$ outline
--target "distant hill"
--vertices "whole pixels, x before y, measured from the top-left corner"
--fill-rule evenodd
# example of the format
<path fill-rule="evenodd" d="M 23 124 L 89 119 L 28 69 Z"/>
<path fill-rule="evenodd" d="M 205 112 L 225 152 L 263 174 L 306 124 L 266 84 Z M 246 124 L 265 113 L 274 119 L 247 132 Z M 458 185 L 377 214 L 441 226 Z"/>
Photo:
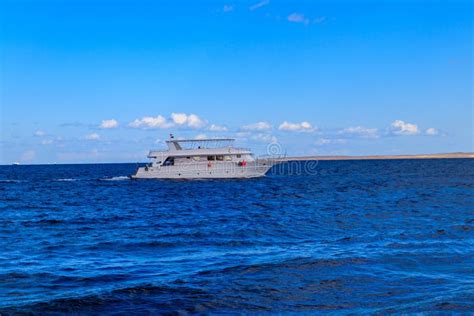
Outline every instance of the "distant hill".
<path fill-rule="evenodd" d="M 277 160 L 288 161 L 314 160 L 370 160 L 397 159 L 431 159 L 464 158 L 474 158 L 474 153 L 468 153 L 460 152 L 458 153 L 450 153 L 428 154 L 406 155 L 379 155 L 357 156 L 310 156 L 288 157 L 282 158 Z"/>

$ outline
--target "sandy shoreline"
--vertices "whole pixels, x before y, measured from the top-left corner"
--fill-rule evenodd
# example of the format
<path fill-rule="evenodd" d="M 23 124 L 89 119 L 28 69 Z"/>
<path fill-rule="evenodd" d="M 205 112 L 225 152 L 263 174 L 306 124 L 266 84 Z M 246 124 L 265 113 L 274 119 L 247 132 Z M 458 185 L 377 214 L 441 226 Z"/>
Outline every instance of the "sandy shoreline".
<path fill-rule="evenodd" d="M 430 154 L 408 155 L 380 155 L 358 156 L 312 156 L 290 157 L 286 157 L 277 160 L 286 161 L 296 161 L 319 160 L 385 160 L 389 159 L 393 160 L 398 159 L 442 159 L 465 158 L 474 158 L 474 153 L 442 153 L 438 154 Z"/>

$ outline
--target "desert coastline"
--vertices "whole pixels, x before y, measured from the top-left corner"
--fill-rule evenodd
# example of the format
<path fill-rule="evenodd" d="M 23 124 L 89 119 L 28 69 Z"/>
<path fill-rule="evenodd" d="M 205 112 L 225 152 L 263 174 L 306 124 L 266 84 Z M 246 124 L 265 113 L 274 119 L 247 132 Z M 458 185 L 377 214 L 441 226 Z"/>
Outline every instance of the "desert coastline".
<path fill-rule="evenodd" d="M 457 153 L 449 153 L 427 154 L 418 154 L 396 155 L 377 155 L 355 156 L 344 155 L 338 156 L 337 155 L 331 156 L 300 156 L 288 157 L 277 159 L 283 161 L 298 161 L 321 160 L 387 160 L 410 159 L 470 159 L 474 158 L 474 152 L 459 152 Z"/>

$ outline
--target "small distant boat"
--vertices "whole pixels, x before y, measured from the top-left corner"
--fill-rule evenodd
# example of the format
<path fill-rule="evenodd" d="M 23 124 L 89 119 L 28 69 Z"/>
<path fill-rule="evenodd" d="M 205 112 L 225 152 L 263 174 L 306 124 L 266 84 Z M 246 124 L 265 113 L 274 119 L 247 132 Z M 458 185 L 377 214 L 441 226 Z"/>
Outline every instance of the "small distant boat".
<path fill-rule="evenodd" d="M 13 162 L 12 165 L 20 165 L 20 163 L 18 162 Z"/>
<path fill-rule="evenodd" d="M 143 167 L 138 168 L 135 174 L 130 177 L 134 179 L 215 179 L 238 178 L 252 178 L 264 176 L 272 166 L 279 162 L 271 159 L 257 159 L 249 149 L 243 148 L 238 148 L 233 146 L 235 139 L 229 138 L 211 139 L 197 139 L 177 140 L 171 135 L 167 142 L 168 150 L 158 151 L 150 151 L 148 155 L 152 162 Z"/>

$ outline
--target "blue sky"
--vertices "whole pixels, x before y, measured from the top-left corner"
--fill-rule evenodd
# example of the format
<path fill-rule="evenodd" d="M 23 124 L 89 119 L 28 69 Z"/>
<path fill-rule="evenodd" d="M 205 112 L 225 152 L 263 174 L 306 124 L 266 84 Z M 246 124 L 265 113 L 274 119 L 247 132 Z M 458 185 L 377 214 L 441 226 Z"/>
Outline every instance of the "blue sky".
<path fill-rule="evenodd" d="M 159 148 L 170 132 L 180 137 L 225 136 L 236 137 L 239 144 L 251 147 L 264 154 L 269 143 L 278 142 L 288 155 L 391 154 L 473 151 L 473 60 L 472 1 L 348 1 L 178 1 L 45 1 L 1 0 L 1 20 L 1 150 L 0 163 L 8 164 L 17 161 L 24 163 L 125 162 L 144 161 L 149 148 Z"/>

